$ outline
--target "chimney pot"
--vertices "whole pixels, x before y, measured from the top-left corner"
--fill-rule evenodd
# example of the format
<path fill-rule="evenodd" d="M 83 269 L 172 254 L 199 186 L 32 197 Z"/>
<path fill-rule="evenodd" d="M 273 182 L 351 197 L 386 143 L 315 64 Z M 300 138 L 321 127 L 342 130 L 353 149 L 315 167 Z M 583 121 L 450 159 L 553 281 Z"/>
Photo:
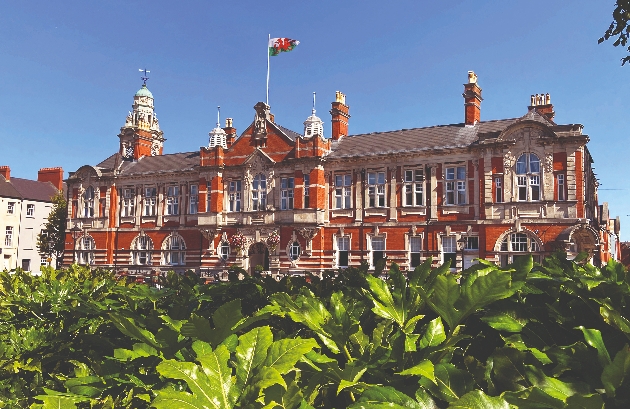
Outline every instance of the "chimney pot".
<path fill-rule="evenodd" d="M 233 119 L 231 118 L 226 118 L 225 122 L 226 124 L 226 128 L 231 128 L 233 125 Z"/>
<path fill-rule="evenodd" d="M 10 167 L 8 166 L 0 166 L 0 175 L 2 175 L 8 182 L 10 179 Z"/>

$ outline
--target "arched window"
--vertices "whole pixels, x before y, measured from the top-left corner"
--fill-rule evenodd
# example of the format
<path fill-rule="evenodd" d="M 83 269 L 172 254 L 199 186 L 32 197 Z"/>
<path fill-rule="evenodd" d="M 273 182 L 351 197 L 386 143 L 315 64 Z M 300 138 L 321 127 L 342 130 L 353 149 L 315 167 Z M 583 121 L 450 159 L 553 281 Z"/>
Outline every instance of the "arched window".
<path fill-rule="evenodd" d="M 93 238 L 89 236 L 82 236 L 77 242 L 77 260 L 78 264 L 86 265 L 90 265 L 94 264 L 94 255 L 95 243 Z"/>
<path fill-rule="evenodd" d="M 297 241 L 293 241 L 289 247 L 289 258 L 293 261 L 295 261 L 299 259 L 301 251 L 300 243 Z"/>
<path fill-rule="evenodd" d="M 518 259 L 520 257 L 525 257 L 532 254 L 534 258 L 534 261 L 540 263 L 540 254 L 534 254 L 541 251 L 538 240 L 528 233 L 519 232 L 519 233 L 514 232 L 506 235 L 502 241 L 499 250 L 501 254 L 500 255 L 501 266 L 504 267 Z"/>
<path fill-rule="evenodd" d="M 83 198 L 83 217 L 88 218 L 94 218 L 94 188 L 91 186 L 84 191 Z"/>
<path fill-rule="evenodd" d="M 153 242 L 148 236 L 144 235 L 138 235 L 132 243 L 132 264 L 137 265 L 151 265 L 151 255 L 153 248 Z"/>
<path fill-rule="evenodd" d="M 530 153 L 523 153 L 518 159 L 516 165 L 517 200 L 521 201 L 536 201 L 540 200 L 540 161 L 537 155 Z"/>
<path fill-rule="evenodd" d="M 266 208 L 267 187 L 266 180 L 266 176 L 263 174 L 258 174 L 254 178 L 252 186 L 252 210 L 265 210 Z"/>
<path fill-rule="evenodd" d="M 185 243 L 182 237 L 176 234 L 173 234 L 165 239 L 162 247 L 163 251 L 163 264 L 168 265 L 185 265 L 185 250 L 186 248 Z"/>
<path fill-rule="evenodd" d="M 222 241 L 219 246 L 219 255 L 222 260 L 226 262 L 229 257 L 230 251 L 230 247 L 228 242 L 226 241 Z"/>

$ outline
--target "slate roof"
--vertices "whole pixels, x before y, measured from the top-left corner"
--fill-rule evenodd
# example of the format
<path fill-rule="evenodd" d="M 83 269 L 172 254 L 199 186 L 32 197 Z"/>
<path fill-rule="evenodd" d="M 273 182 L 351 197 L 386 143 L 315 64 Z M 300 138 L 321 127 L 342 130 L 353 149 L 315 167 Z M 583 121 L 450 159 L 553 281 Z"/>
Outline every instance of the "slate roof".
<path fill-rule="evenodd" d="M 199 165 L 200 159 L 200 151 L 194 152 L 187 152 L 161 155 L 157 156 L 146 156 L 141 158 L 137 161 L 123 161 L 119 175 L 131 175 L 155 173 L 166 173 L 191 170 L 195 167 Z M 118 152 L 97 165 L 96 167 L 109 170 L 113 170 L 116 164 L 120 164 L 121 158 Z"/>
<path fill-rule="evenodd" d="M 295 141 L 297 137 L 302 137 L 302 135 L 296 132 L 282 126 L 274 123 L 274 125 L 275 125 L 283 132 L 293 141 Z"/>
<path fill-rule="evenodd" d="M 347 136 L 338 141 L 333 141 L 330 158 L 339 158 L 401 153 L 406 152 L 416 152 L 437 149 L 448 149 L 466 147 L 476 142 L 481 134 L 499 133 L 516 122 L 527 120 L 531 120 L 543 123 L 548 126 L 556 125 L 535 111 L 530 111 L 520 118 L 484 121 L 480 122 L 473 126 L 468 126 L 463 123 L 383 132 L 379 132 Z"/>
<path fill-rule="evenodd" d="M 51 198 L 57 193 L 57 190 L 51 182 L 44 182 L 12 177 L 7 182 L 4 177 L 0 176 L 0 196 L 31 200 L 45 202 L 51 202 Z"/>

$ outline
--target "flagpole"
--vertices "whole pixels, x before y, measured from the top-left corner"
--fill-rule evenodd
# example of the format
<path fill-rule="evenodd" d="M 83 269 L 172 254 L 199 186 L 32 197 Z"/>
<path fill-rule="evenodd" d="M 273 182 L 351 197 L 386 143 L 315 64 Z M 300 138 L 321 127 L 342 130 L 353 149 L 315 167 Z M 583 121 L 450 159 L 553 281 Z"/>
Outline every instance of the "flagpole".
<path fill-rule="evenodd" d="M 270 65 L 269 47 L 270 35 L 270 34 L 268 34 L 268 38 L 267 51 L 267 70 L 266 89 L 266 103 L 268 106 L 269 89 L 269 85 Z"/>

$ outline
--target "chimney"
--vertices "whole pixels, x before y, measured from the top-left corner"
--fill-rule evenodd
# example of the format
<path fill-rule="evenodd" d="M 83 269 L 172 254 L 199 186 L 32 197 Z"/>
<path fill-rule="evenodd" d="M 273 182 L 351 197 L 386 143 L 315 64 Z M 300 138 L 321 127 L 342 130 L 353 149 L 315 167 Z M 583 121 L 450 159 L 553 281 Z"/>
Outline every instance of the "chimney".
<path fill-rule="evenodd" d="M 331 122 L 332 126 L 332 131 L 331 135 L 333 140 L 338 140 L 342 137 L 348 135 L 348 121 L 350 117 L 349 112 L 349 106 L 346 105 L 345 94 L 344 94 L 336 90 L 336 100 L 332 104 L 332 108 L 330 111 L 332 118 Z"/>
<path fill-rule="evenodd" d="M 530 105 L 527 110 L 532 110 L 534 109 L 542 115 L 552 122 L 555 115 L 553 108 L 553 106 L 550 101 L 550 94 L 549 93 L 545 94 L 539 94 L 531 95 L 530 100 Z"/>
<path fill-rule="evenodd" d="M 474 125 L 480 121 L 480 104 L 483 99 L 481 95 L 483 90 L 477 85 L 477 75 L 472 71 L 468 71 L 468 83 L 464 85 L 464 92 L 462 95 L 465 100 L 465 125 Z"/>
<path fill-rule="evenodd" d="M 63 187 L 63 169 L 60 167 L 56 167 L 52 168 L 43 168 L 38 171 L 38 182 L 50 182 L 54 185 L 57 190 L 61 191 Z"/>
<path fill-rule="evenodd" d="M 5 181 L 9 181 L 10 177 L 10 167 L 8 166 L 0 166 L 0 175 L 1 175 L 7 180 Z"/>
<path fill-rule="evenodd" d="M 233 119 L 231 118 L 226 118 L 225 123 L 225 128 L 222 129 L 226 132 L 226 145 L 228 149 L 229 149 L 234 142 L 236 138 L 236 128 L 233 127 Z"/>

